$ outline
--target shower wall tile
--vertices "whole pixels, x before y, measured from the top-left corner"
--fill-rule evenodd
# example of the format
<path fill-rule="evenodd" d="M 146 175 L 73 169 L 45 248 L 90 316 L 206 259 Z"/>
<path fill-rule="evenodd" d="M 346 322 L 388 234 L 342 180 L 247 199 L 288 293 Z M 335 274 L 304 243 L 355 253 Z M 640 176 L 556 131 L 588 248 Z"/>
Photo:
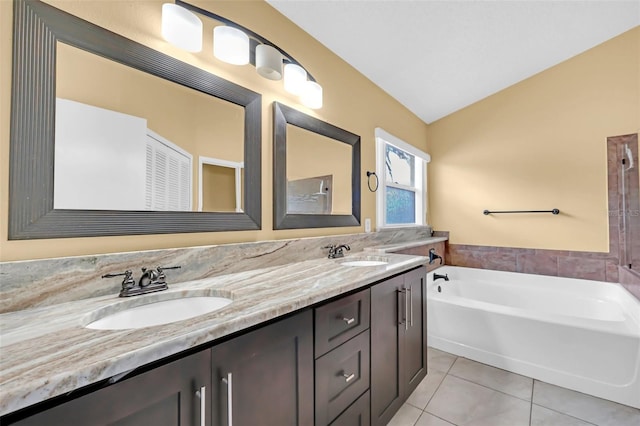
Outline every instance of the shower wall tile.
<path fill-rule="evenodd" d="M 605 260 L 601 259 L 596 259 L 584 257 L 560 257 L 558 260 L 558 272 L 559 276 L 585 279 L 601 281 L 605 281 L 606 277 L 605 270 Z"/>
<path fill-rule="evenodd" d="M 550 255 L 542 253 L 536 253 L 532 254 L 524 253 L 517 256 L 517 272 L 545 275 L 556 276 L 558 275 L 558 257 L 554 255 Z"/>
<path fill-rule="evenodd" d="M 497 247 L 477 246 L 463 246 L 462 248 L 457 245 L 449 245 L 449 250 L 447 255 L 448 263 L 452 265 L 513 272 L 516 272 L 516 253 L 505 253 L 499 252 Z M 475 248 L 481 248 L 476 251 Z"/>
<path fill-rule="evenodd" d="M 451 265 L 516 272 L 604 281 L 608 278 L 611 281 L 617 282 L 617 258 L 609 253 L 587 252 L 579 252 L 555 250 L 530 249 L 448 244 L 447 253 L 447 263 Z"/>
<path fill-rule="evenodd" d="M 612 282 L 616 283 L 619 282 L 619 272 L 618 270 L 619 266 L 617 261 L 612 261 L 608 260 L 610 261 L 606 261 L 605 270 L 606 281 L 608 282 Z"/>
<path fill-rule="evenodd" d="M 631 270 L 628 268 L 620 265 L 619 270 L 619 282 L 632 294 L 637 298 L 640 299 L 640 273 L 636 271 Z"/>

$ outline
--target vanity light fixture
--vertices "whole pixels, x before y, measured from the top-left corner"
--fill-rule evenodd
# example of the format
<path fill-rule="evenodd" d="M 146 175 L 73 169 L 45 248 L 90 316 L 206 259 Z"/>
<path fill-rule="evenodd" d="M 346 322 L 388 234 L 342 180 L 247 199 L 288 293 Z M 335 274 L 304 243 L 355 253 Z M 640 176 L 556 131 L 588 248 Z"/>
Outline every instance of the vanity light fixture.
<path fill-rule="evenodd" d="M 162 36 L 170 43 L 184 50 L 191 52 L 198 52 L 202 50 L 202 22 L 196 14 L 202 15 L 218 21 L 222 24 L 215 27 L 213 33 L 213 53 L 216 58 L 227 63 L 238 65 L 244 65 L 250 63 L 256 67 L 256 71 L 263 77 L 272 80 L 280 80 L 284 77 L 284 87 L 287 91 L 300 97 L 301 104 L 313 109 L 318 109 L 322 107 L 323 89 L 308 72 L 290 55 L 260 35 L 230 20 L 181 0 L 175 0 L 175 4 L 169 3 L 163 5 L 162 14 Z"/>
<path fill-rule="evenodd" d="M 186 9 L 175 4 L 167 3 L 162 6 L 162 28 L 161 30 L 163 38 L 175 46 L 180 48 L 189 52 L 200 52 L 202 49 L 202 37 L 203 25 L 201 20 L 193 13 Z"/>
<path fill-rule="evenodd" d="M 306 81 L 303 87 L 300 97 L 302 103 L 312 109 L 321 109 L 323 102 L 323 90 L 321 86 L 317 83 L 312 81 Z"/>
<path fill-rule="evenodd" d="M 278 80 L 282 79 L 283 73 L 283 56 L 277 49 L 272 46 L 265 44 L 261 44 L 255 47 L 256 63 L 256 69 L 259 74 L 264 77 L 271 80 Z"/>
<path fill-rule="evenodd" d="M 214 27 L 213 34 L 213 53 L 215 57 L 224 62 L 235 65 L 245 65 L 249 63 L 250 57 L 250 44 L 249 37 L 241 30 L 230 26 L 222 25 Z"/>
<path fill-rule="evenodd" d="M 307 81 L 307 73 L 305 69 L 298 65 L 293 63 L 285 64 L 284 71 L 284 87 L 288 92 L 299 96 L 303 94 L 304 85 Z"/>

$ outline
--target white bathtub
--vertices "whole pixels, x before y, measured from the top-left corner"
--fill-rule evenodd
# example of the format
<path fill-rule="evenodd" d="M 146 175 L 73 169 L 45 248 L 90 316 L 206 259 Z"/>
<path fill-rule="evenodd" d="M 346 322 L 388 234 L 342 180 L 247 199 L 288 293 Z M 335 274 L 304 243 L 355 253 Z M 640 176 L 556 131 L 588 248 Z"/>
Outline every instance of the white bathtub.
<path fill-rule="evenodd" d="M 640 409 L 640 303 L 619 284 L 459 267 L 444 266 L 428 273 L 427 282 L 428 344 L 435 348 L 560 386 L 635 407 Z M 433 282 L 433 273 L 448 274 L 450 281 L 438 280 Z M 443 292 L 436 291 L 439 285 Z"/>

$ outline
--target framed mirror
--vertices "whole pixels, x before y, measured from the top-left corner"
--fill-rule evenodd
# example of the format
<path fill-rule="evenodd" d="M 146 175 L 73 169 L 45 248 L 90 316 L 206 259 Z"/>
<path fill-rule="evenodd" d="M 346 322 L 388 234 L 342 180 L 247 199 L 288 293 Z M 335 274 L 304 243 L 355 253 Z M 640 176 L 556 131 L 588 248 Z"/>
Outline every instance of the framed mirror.
<path fill-rule="evenodd" d="M 38 1 L 16 0 L 14 4 L 14 33 L 10 165 L 9 240 L 25 239 L 248 230 L 261 229 L 261 95 Z M 93 121 L 102 127 L 88 127 Z"/>
<path fill-rule="evenodd" d="M 276 102 L 273 109 L 274 119 L 274 229 L 316 228 L 325 227 L 360 226 L 360 136 L 354 134 Z"/>

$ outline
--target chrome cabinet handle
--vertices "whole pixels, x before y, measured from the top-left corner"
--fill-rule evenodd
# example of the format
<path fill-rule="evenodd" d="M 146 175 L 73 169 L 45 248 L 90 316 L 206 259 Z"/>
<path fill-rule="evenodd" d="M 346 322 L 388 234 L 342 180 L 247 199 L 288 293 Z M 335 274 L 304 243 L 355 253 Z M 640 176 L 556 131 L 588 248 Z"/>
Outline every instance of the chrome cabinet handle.
<path fill-rule="evenodd" d="M 233 408 L 232 395 L 232 373 L 230 372 L 226 375 L 228 376 L 221 381 L 227 385 L 227 414 L 228 426 L 233 426 L 233 416 L 232 412 Z"/>
<path fill-rule="evenodd" d="M 206 426 L 206 387 L 202 386 L 199 391 L 196 391 L 196 395 L 200 400 L 200 426 Z"/>
<path fill-rule="evenodd" d="M 346 322 L 347 325 L 349 325 L 353 323 L 354 321 L 355 323 L 355 318 L 348 318 L 345 317 L 341 319 Z"/>
<path fill-rule="evenodd" d="M 410 299 L 409 303 L 410 311 L 409 318 L 410 316 L 410 326 L 413 327 L 413 291 L 412 287 L 408 287 L 407 290 L 410 294 Z"/>
<path fill-rule="evenodd" d="M 405 328 L 406 326 L 406 289 L 402 288 L 404 289 L 396 289 L 397 298 L 398 318 L 398 324 L 400 325 L 405 324 Z M 405 301 L 404 312 L 402 312 L 403 310 L 401 306 L 401 294 L 405 293 Z"/>
<path fill-rule="evenodd" d="M 348 373 L 343 373 L 343 377 L 345 378 L 345 382 L 349 382 L 355 378 L 355 373 L 347 374 Z"/>
<path fill-rule="evenodd" d="M 407 316 L 408 318 L 409 309 L 408 305 L 409 299 L 407 296 L 407 293 L 411 290 L 405 287 L 403 290 L 404 290 L 405 298 L 405 317 L 404 315 L 405 321 L 405 330 L 408 330 L 409 326 L 409 322 Z"/>

